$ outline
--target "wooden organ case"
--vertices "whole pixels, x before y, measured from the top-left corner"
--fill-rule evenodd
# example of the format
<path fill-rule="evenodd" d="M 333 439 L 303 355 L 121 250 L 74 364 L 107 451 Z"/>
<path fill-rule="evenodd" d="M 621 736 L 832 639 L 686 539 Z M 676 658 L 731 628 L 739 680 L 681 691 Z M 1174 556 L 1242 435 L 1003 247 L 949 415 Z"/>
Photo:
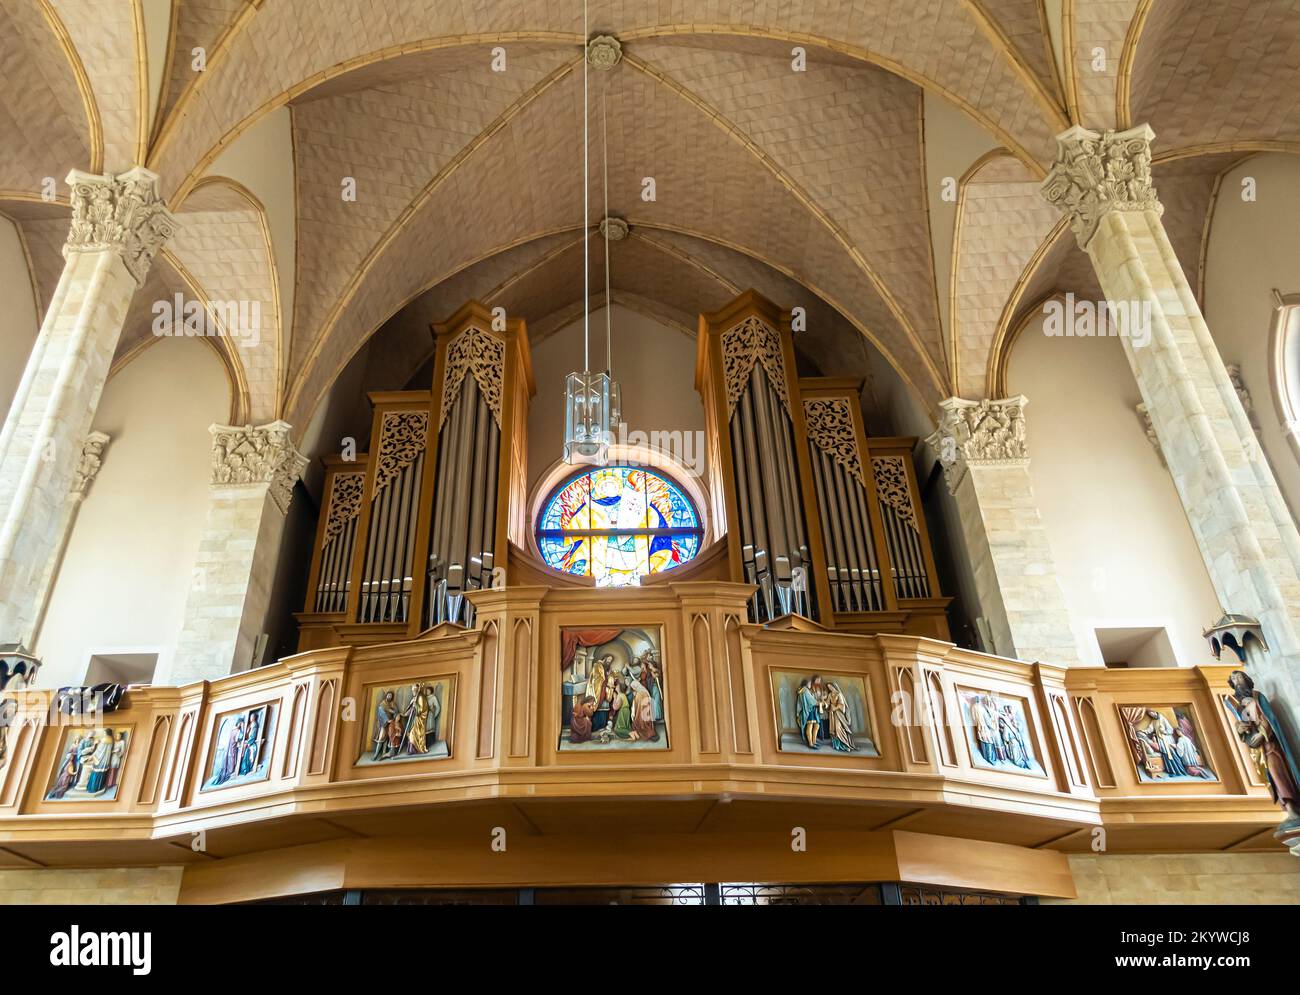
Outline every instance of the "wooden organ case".
<path fill-rule="evenodd" d="M 797 377 L 789 313 L 750 290 L 719 311 L 700 317 L 695 376 L 705 414 L 709 517 L 717 542 L 692 564 L 643 579 L 648 585 L 714 579 L 754 584 L 748 615 L 757 624 L 806 618 L 828 628 L 864 633 L 901 632 L 947 639 L 946 598 L 941 597 L 912 462 L 913 438 L 867 438 L 862 420 L 859 383 L 846 379 Z M 349 461 L 330 455 L 304 611 L 298 614 L 301 649 L 400 641 L 441 624 L 474 625 L 473 591 L 521 583 L 554 587 L 581 587 L 580 579 L 551 570 L 528 553 L 527 412 L 535 389 L 524 321 L 499 319 L 473 300 L 435 328 L 436 349 L 431 391 L 374 392 L 370 452 Z"/>
<path fill-rule="evenodd" d="M 719 311 L 700 316 L 696 384 L 703 401 L 710 468 L 710 503 L 717 531 L 727 533 L 730 579 L 757 586 L 749 608 L 751 621 L 766 622 L 786 616 L 802 616 L 828 627 L 858 632 L 901 632 L 949 639 L 945 608 L 951 599 L 941 596 L 911 455 L 915 438 L 867 439 L 862 420 L 859 383 L 848 379 L 796 377 L 790 315 L 750 290 Z"/>
<path fill-rule="evenodd" d="M 473 608 L 465 592 L 504 585 L 509 544 L 526 545 L 526 426 L 528 403 L 534 391 L 526 327 L 521 319 L 496 319 L 484 305 L 471 300 L 446 321 L 435 325 L 436 348 L 432 391 L 372 392 L 373 414 L 370 453 L 347 462 L 339 456 L 326 457 L 324 495 L 313 554 L 305 611 L 298 614 L 301 650 L 341 644 L 362 645 L 406 639 L 443 621 L 472 626 Z"/>

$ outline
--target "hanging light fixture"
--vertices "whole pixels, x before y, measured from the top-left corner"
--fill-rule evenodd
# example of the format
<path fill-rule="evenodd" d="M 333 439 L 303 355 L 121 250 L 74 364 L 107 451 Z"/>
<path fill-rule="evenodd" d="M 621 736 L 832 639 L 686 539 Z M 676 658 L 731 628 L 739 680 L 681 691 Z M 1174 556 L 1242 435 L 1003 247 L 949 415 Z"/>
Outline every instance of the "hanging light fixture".
<path fill-rule="evenodd" d="M 583 17 L 584 39 L 583 74 L 583 187 L 583 240 L 584 286 L 583 316 L 584 362 L 582 371 L 571 372 L 566 378 L 565 409 L 564 458 L 565 463 L 605 463 L 611 435 L 611 378 L 608 370 L 597 372 L 592 371 L 590 362 L 589 159 L 588 68 L 590 58 L 586 0 L 584 0 Z"/>

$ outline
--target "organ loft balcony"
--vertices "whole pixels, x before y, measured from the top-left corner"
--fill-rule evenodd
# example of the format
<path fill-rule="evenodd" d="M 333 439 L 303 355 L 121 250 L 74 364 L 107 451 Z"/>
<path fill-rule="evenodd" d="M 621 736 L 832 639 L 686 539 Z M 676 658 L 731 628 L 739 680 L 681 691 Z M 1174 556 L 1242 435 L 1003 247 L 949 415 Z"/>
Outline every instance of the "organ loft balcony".
<path fill-rule="evenodd" d="M 371 392 L 370 450 L 325 456 L 318 524 L 298 567 L 306 579 L 295 652 L 238 673 L 165 685 L 131 685 L 111 704 L 31 687 L 8 689 L 0 804 L 0 866 L 186 865 L 186 901 L 252 900 L 347 887 L 632 884 L 679 880 L 905 881 L 1010 894 L 1073 898 L 1067 854 L 1229 851 L 1271 848 L 1278 815 L 1259 756 L 1239 735 L 1240 707 L 1227 665 L 1116 670 L 1018 658 L 956 645 L 913 457 L 916 438 L 868 435 L 854 380 L 799 375 L 788 313 L 752 291 L 699 320 L 695 381 L 705 417 L 696 474 L 678 452 L 617 439 L 600 465 L 556 465 L 530 483 L 527 414 L 537 389 L 527 327 L 471 302 L 436 326 L 429 389 Z M 637 840 L 642 860 L 612 868 L 600 855 Z"/>

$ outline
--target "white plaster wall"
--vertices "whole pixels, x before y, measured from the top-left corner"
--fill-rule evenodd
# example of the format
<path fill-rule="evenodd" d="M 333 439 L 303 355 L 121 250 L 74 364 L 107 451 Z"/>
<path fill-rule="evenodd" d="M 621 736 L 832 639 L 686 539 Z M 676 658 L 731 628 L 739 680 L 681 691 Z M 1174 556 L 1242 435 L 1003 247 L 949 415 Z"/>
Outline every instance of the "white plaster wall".
<path fill-rule="evenodd" d="M 0 310 L 0 420 L 7 414 L 39 329 L 38 312 L 25 255 L 16 225 L 0 215 L 0 296 L 6 303 Z"/>
<path fill-rule="evenodd" d="M 1219 617 L 1220 608 L 1170 476 L 1162 466 L 1133 409 L 1141 398 L 1118 338 L 1048 338 L 1036 319 L 1026 327 L 1014 345 L 1008 369 L 1009 394 L 1024 393 L 1029 401 L 1026 413 L 1032 482 L 1075 628 L 1089 657 L 1084 664 L 1103 664 L 1094 632 L 1096 628 L 1160 626 L 1167 630 L 1177 661 L 1180 666 L 1211 661 L 1200 631 Z"/>
<path fill-rule="evenodd" d="M 44 663 L 39 683 L 48 688 L 81 682 L 92 653 L 159 653 L 155 683 L 166 683 L 208 503 L 212 422 L 223 422 L 229 407 L 229 388 L 223 368 L 208 345 L 196 339 L 168 338 L 150 347 L 107 383 L 93 425 L 112 437 L 101 469 L 80 509 L 35 648 Z"/>
<path fill-rule="evenodd" d="M 613 311 L 613 349 L 616 375 L 622 386 L 624 418 L 630 432 L 703 432 L 704 423 L 703 407 L 694 387 L 696 342 L 678 330 L 616 304 Z M 532 360 L 537 390 L 529 411 L 529 488 L 562 457 L 564 418 L 564 377 L 583 366 L 582 327 L 581 319 L 532 346 Z M 592 366 L 604 367 L 605 316 L 603 308 L 591 315 Z"/>
<path fill-rule="evenodd" d="M 1262 446 L 1293 514 L 1300 513 L 1300 463 L 1287 443 L 1281 427 L 1269 376 L 1269 331 L 1274 306 L 1272 290 L 1300 294 L 1300 157 L 1271 153 L 1251 158 L 1224 175 L 1211 224 L 1205 271 L 1205 317 L 1225 363 L 1239 363 L 1261 427 Z M 1255 180 L 1256 200 L 1242 200 L 1242 180 L 1248 176 Z"/>

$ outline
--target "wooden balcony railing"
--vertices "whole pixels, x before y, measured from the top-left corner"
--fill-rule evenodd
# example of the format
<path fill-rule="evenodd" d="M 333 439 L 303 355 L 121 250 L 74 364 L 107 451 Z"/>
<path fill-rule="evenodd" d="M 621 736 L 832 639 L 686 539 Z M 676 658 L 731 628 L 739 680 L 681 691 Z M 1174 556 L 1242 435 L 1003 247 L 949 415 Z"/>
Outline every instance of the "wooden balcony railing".
<path fill-rule="evenodd" d="M 720 798 L 751 812 L 798 810 L 803 820 L 852 818 L 859 827 L 906 826 L 908 831 L 1067 850 L 1091 848 L 1102 830 L 1107 850 L 1191 850 L 1267 846 L 1279 817 L 1253 760 L 1233 734 L 1225 666 L 1120 671 L 1064 668 L 995 658 L 915 635 L 835 633 L 798 618 L 760 627 L 746 621 L 749 585 L 702 581 L 626 590 L 528 587 L 476 592 L 477 628 L 441 625 L 405 642 L 312 650 L 261 669 L 187 687 L 133 687 L 121 707 L 80 726 L 51 720 L 49 697 L 39 691 L 17 692 L 0 779 L 0 843 L 51 865 L 107 858 L 157 862 L 198 834 L 244 849 L 320 839 L 321 822 L 386 811 L 403 818 L 453 803 L 581 805 Z M 425 699 L 419 751 L 410 749 L 411 721 L 390 742 L 380 720 L 385 693 L 406 709 L 414 687 Z M 624 680 L 630 725 L 607 708 L 601 680 Z M 804 723 L 801 686 L 815 678 L 808 695 L 828 704 L 820 722 Z M 612 662 L 594 656 L 598 642 L 623 658 Z"/>

